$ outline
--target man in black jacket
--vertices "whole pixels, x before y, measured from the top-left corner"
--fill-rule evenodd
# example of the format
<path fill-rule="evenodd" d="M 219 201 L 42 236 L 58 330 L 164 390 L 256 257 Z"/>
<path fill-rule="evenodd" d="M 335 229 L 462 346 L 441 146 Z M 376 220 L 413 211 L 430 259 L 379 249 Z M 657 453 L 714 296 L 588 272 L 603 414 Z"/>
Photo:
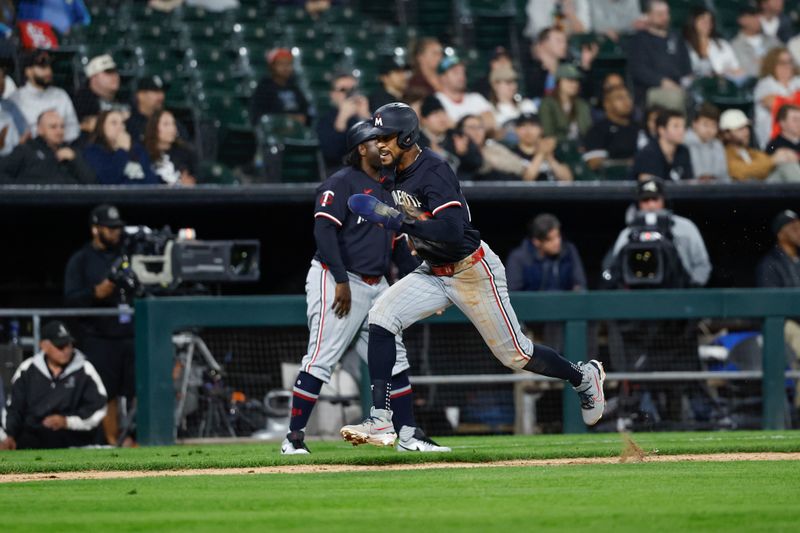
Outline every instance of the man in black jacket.
<path fill-rule="evenodd" d="M 95 430 L 106 413 L 106 393 L 103 383 L 92 365 L 81 352 L 73 347 L 74 339 L 61 321 L 54 321 L 45 325 L 42 331 L 41 350 L 32 357 L 22 362 L 14 374 L 8 403 L 2 417 L 0 449 L 61 448 L 94 444 Z"/>
<path fill-rule="evenodd" d="M 800 219 L 795 211 L 785 210 L 778 214 L 773 220 L 772 229 L 776 236 L 776 245 L 762 258 L 757 267 L 756 274 L 756 285 L 760 287 L 800 287 L 800 225 Z"/>
<path fill-rule="evenodd" d="M 74 307 L 110 307 L 126 310 L 127 306 L 119 287 L 109 277 L 112 267 L 120 255 L 119 245 L 124 224 L 116 207 L 109 205 L 100 205 L 93 210 L 90 217 L 92 240 L 71 256 L 65 270 L 64 293 L 65 304 Z M 98 371 L 108 391 L 108 415 L 102 424 L 109 444 L 116 444 L 118 440 L 118 397 L 123 396 L 131 400 L 135 394 L 134 375 L 134 347 L 133 324 L 130 314 L 124 313 L 117 317 L 95 317 L 82 320 L 80 335 L 81 345 Z"/>
<path fill-rule="evenodd" d="M 8 157 L 0 159 L 0 183 L 19 184 L 90 184 L 95 182 L 94 172 L 84 161 L 80 154 L 64 143 L 64 120 L 55 110 L 47 110 L 40 115 L 37 122 L 38 136 L 34 139 L 17 146 Z"/>

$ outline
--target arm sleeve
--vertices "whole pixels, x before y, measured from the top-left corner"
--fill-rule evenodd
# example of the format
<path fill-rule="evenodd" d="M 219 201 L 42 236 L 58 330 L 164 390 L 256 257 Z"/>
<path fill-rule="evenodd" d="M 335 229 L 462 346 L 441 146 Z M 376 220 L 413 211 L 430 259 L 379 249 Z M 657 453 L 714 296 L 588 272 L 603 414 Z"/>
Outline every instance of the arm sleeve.
<path fill-rule="evenodd" d="M 321 217 L 315 218 L 314 232 L 314 236 L 317 247 L 321 257 L 332 273 L 336 282 L 341 283 L 348 282 L 349 278 L 341 257 L 338 241 L 338 227 L 332 220 Z"/>
<path fill-rule="evenodd" d="M 557 124 L 557 102 L 551 97 L 546 97 L 542 102 L 539 113 L 543 134 L 546 137 L 554 136 L 556 134 Z"/>
<path fill-rule="evenodd" d="M 88 361 L 84 363 L 84 371 L 88 377 L 87 384 L 84 388 L 77 408 L 75 413 L 66 416 L 67 429 L 75 431 L 89 431 L 97 427 L 106 415 L 107 394 L 101 379 L 93 366 Z"/>
<path fill-rule="evenodd" d="M 633 179 L 638 179 L 640 174 L 648 174 L 657 176 L 663 179 L 668 179 L 670 176 L 663 176 L 663 170 L 655 161 L 653 157 L 648 157 L 648 153 L 644 151 L 638 151 L 635 156 L 632 168 L 632 173 Z"/>
<path fill-rule="evenodd" d="M 19 145 L 7 156 L 0 158 L 0 183 L 13 184 L 19 176 L 23 167 L 25 158 L 25 146 Z"/>
<path fill-rule="evenodd" d="M 27 405 L 25 391 L 26 378 L 19 367 L 11 381 L 11 389 L 3 415 L 2 425 L 6 435 L 16 438 L 18 437 L 23 426 L 24 415 Z"/>
<path fill-rule="evenodd" d="M 769 156 L 762 152 L 751 149 L 750 154 L 752 162 L 748 163 L 741 158 L 736 156 L 728 158 L 728 168 L 730 176 L 734 179 L 741 181 L 751 179 L 765 179 L 774 168 L 775 164 Z"/>
<path fill-rule="evenodd" d="M 699 230 L 694 223 L 690 223 L 690 247 L 689 252 L 691 264 L 691 268 L 690 275 L 694 284 L 701 286 L 705 286 L 709 279 L 712 269 L 710 258 Z"/>
<path fill-rule="evenodd" d="M 587 286 L 587 282 L 585 272 L 580 255 L 576 247 L 570 243 L 570 250 L 573 257 L 573 270 L 572 289 L 586 290 Z"/>
<path fill-rule="evenodd" d="M 80 262 L 80 255 L 76 254 L 71 257 L 68 262 L 65 270 L 64 287 L 64 303 L 69 306 L 83 307 L 87 307 L 91 306 L 94 300 L 94 286 L 86 283 L 83 273 L 83 266 Z"/>
<path fill-rule="evenodd" d="M 507 286 L 509 291 L 520 291 L 524 289 L 524 269 L 522 259 L 522 254 L 520 250 L 514 249 L 509 255 L 506 262 L 506 270 Z"/>
<path fill-rule="evenodd" d="M 460 204 L 447 207 L 437 212 L 434 217 L 427 220 L 418 220 L 413 223 L 404 223 L 401 228 L 401 231 L 410 235 L 434 242 L 447 242 L 458 243 L 462 241 L 464 232 L 463 221 L 463 216 Z"/>
<path fill-rule="evenodd" d="M 394 237 L 393 261 L 398 268 L 402 277 L 415 270 L 420 264 L 419 260 L 411 254 L 405 234 Z"/>
<path fill-rule="evenodd" d="M 91 167 L 86 163 L 81 154 L 76 151 L 74 159 L 66 163 L 77 184 L 92 184 L 96 182 L 96 178 L 95 173 Z"/>
<path fill-rule="evenodd" d="M 758 287 L 773 288 L 782 287 L 781 278 L 775 266 L 775 262 L 771 260 L 769 255 L 762 259 L 757 266 L 756 273 L 756 286 Z"/>
<path fill-rule="evenodd" d="M 66 100 L 64 107 L 64 114 L 63 118 L 64 122 L 64 140 L 69 143 L 77 139 L 80 133 L 80 128 L 75 109 L 72 102 L 66 94 L 63 95 Z"/>

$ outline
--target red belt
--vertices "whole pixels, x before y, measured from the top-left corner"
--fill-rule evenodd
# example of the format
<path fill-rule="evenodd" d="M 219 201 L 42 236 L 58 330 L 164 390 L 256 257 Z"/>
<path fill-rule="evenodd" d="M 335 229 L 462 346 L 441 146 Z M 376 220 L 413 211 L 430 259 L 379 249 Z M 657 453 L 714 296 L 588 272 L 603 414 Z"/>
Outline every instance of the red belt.
<path fill-rule="evenodd" d="M 384 276 L 372 276 L 355 273 L 354 274 L 360 277 L 363 281 L 369 285 L 376 285 L 380 283 Z M 322 262 L 319 262 L 323 269 L 329 270 L 328 265 Z"/>
<path fill-rule="evenodd" d="M 479 248 L 473 253 L 467 257 L 455 263 L 431 266 L 432 273 L 438 276 L 452 276 L 470 267 L 481 260 L 485 256 L 483 248 Z"/>

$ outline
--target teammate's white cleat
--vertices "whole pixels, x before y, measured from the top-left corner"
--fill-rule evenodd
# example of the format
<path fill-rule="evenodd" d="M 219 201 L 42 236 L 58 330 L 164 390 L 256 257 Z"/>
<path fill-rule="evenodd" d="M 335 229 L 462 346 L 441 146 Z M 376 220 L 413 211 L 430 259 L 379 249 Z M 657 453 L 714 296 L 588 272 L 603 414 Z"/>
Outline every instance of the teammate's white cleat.
<path fill-rule="evenodd" d="M 604 381 L 606 376 L 602 364 L 596 360 L 591 360 L 585 363 L 580 363 L 581 368 L 583 375 L 583 379 L 580 385 L 574 388 L 579 396 L 581 404 L 583 420 L 586 424 L 591 426 L 596 424 L 602 417 L 606 403 L 603 388 Z"/>
<path fill-rule="evenodd" d="M 281 447 L 281 455 L 307 455 L 311 453 L 304 442 L 304 433 L 300 430 L 295 432 L 290 432 L 283 441 Z"/>
<path fill-rule="evenodd" d="M 431 439 L 419 428 L 407 426 L 403 426 L 399 433 L 399 439 L 395 449 L 399 452 L 407 452 L 411 451 L 420 452 L 452 452 L 451 448 L 439 445 Z"/>
<path fill-rule="evenodd" d="M 355 446 L 362 444 L 371 444 L 377 446 L 392 446 L 397 437 L 391 420 L 393 411 L 387 410 L 375 409 L 373 406 L 370 411 L 370 416 L 359 424 L 343 426 L 340 431 L 343 438 Z"/>

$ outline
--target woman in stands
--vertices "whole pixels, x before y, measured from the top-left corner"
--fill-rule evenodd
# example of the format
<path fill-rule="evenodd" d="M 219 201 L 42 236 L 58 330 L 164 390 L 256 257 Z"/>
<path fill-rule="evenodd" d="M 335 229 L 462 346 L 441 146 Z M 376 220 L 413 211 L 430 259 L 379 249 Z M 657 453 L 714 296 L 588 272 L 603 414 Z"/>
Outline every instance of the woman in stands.
<path fill-rule="evenodd" d="M 537 107 L 533 101 L 527 98 L 523 98 L 519 93 L 518 76 L 514 69 L 510 67 L 501 67 L 491 72 L 489 79 L 491 91 L 490 98 L 496 126 L 495 137 L 501 140 L 505 139 L 513 142 L 515 140 L 513 123 L 522 113 L 536 113 Z"/>
<path fill-rule="evenodd" d="M 125 128 L 123 113 L 112 110 L 101 112 L 97 119 L 97 123 L 88 144 L 83 151 L 84 160 L 94 169 L 99 184 L 127 185 L 148 184 L 157 184 L 161 182 L 151 168 L 151 163 L 147 153 L 142 145 L 132 140 Z"/>
<path fill-rule="evenodd" d="M 592 124 L 591 109 L 588 103 L 579 96 L 581 91 L 581 72 L 573 65 L 564 63 L 559 66 L 556 72 L 556 87 L 553 94 L 543 99 L 540 107 L 539 116 L 545 137 L 554 137 L 559 142 L 567 140 L 576 141 L 585 136 Z"/>
<path fill-rule="evenodd" d="M 683 33 L 690 56 L 693 74 L 697 77 L 710 77 L 719 76 L 728 78 L 737 83 L 746 80 L 746 74 L 741 67 L 732 47 L 727 41 L 719 37 L 713 13 L 705 7 L 696 7 L 687 19 Z"/>
<path fill-rule="evenodd" d="M 790 54 L 786 48 L 778 47 L 769 51 L 763 60 L 759 80 L 754 90 L 755 112 L 755 118 L 754 129 L 758 146 L 763 150 L 771 139 L 772 135 L 773 116 L 783 104 L 800 100 L 800 76 Z"/>
<path fill-rule="evenodd" d="M 166 110 L 158 110 L 149 119 L 145 129 L 144 142 L 147 152 L 153 164 L 153 169 L 163 182 L 170 185 L 192 186 L 196 184 L 196 177 L 197 162 L 195 152 L 179 138 L 175 119 L 172 113 Z"/>

